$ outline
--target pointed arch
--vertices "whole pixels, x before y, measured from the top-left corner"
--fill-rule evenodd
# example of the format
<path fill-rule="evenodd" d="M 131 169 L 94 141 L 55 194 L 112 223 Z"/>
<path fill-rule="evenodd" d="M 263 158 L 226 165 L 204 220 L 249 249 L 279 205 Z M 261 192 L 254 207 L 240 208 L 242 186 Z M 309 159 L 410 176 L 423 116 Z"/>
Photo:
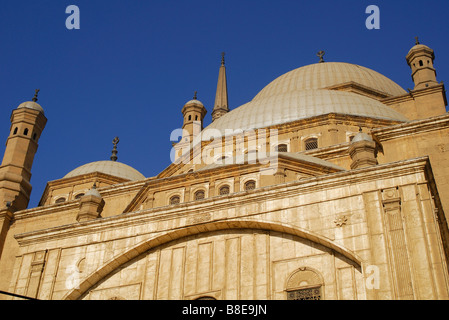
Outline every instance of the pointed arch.
<path fill-rule="evenodd" d="M 307 230 L 286 224 L 276 222 L 255 220 L 240 219 L 236 220 L 230 220 L 217 221 L 189 226 L 183 228 L 160 233 L 152 238 L 143 241 L 112 259 L 82 280 L 78 287 L 70 291 L 63 299 L 66 300 L 76 300 L 83 296 L 89 289 L 122 265 L 130 261 L 149 250 L 172 241 L 196 234 L 205 233 L 222 230 L 243 229 L 254 229 L 280 232 L 300 237 L 308 240 L 333 250 L 339 253 L 353 262 L 357 267 L 361 269 L 362 261 L 360 257 L 351 251 L 327 238 Z"/>

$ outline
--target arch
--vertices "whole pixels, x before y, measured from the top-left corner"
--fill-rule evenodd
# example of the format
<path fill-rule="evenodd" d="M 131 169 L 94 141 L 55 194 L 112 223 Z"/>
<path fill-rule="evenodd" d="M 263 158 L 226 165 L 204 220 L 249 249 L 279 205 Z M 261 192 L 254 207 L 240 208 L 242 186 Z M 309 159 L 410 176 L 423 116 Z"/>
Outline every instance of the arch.
<path fill-rule="evenodd" d="M 244 183 L 244 190 L 247 191 L 256 189 L 256 181 L 254 180 L 249 180 Z"/>
<path fill-rule="evenodd" d="M 200 200 L 205 199 L 205 191 L 202 189 L 198 190 L 194 193 L 194 200 Z"/>
<path fill-rule="evenodd" d="M 219 187 L 219 195 L 225 195 L 230 194 L 230 186 L 227 184 L 225 184 Z"/>
<path fill-rule="evenodd" d="M 287 279 L 286 286 L 286 290 L 291 290 L 296 289 L 307 286 L 320 286 L 324 284 L 323 276 L 317 271 L 311 268 L 307 267 L 302 267 L 304 268 L 299 268 L 292 273 L 290 275 Z"/>
<path fill-rule="evenodd" d="M 65 197 L 62 197 L 58 198 L 55 202 L 56 204 L 61 203 L 62 203 L 66 202 L 66 198 Z"/>
<path fill-rule="evenodd" d="M 169 205 L 172 205 L 179 204 L 181 201 L 180 195 L 174 195 L 170 197 L 169 200 Z"/>
<path fill-rule="evenodd" d="M 344 247 L 323 236 L 314 233 L 308 230 L 282 223 L 266 221 L 241 219 L 232 221 L 225 220 L 193 225 L 182 228 L 161 233 L 149 239 L 145 240 L 110 260 L 101 267 L 94 271 L 81 281 L 77 288 L 73 289 L 64 296 L 63 300 L 75 300 L 81 297 L 92 287 L 119 267 L 132 260 L 142 254 L 161 245 L 192 235 L 222 230 L 243 229 L 252 229 L 274 231 L 297 236 L 328 248 L 337 252 L 354 263 L 360 271 L 362 267 L 362 261 L 360 257 L 351 251 Z"/>
<path fill-rule="evenodd" d="M 218 300 L 214 297 L 210 296 L 200 296 L 200 297 L 193 299 L 196 300 Z"/>
<path fill-rule="evenodd" d="M 287 294 L 287 300 L 322 300 L 324 291 L 323 289 L 324 285 L 324 280 L 322 275 L 317 271 L 311 268 L 307 267 L 302 267 L 292 272 L 288 278 L 285 286 L 285 290 Z"/>
<path fill-rule="evenodd" d="M 74 198 L 75 199 L 77 200 L 84 196 L 86 194 L 83 192 L 76 194 Z"/>

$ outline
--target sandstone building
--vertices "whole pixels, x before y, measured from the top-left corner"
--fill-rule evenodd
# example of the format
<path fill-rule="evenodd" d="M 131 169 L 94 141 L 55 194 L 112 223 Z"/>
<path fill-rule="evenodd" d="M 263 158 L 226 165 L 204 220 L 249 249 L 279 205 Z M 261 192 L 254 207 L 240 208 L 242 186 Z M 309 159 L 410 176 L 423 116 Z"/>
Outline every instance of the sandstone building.
<path fill-rule="evenodd" d="M 0 170 L 0 291 L 40 299 L 377 299 L 449 299 L 448 269 L 449 159 L 449 118 L 444 85 L 437 80 L 432 49 L 417 41 L 406 56 L 415 87 L 407 91 L 376 71 L 349 63 L 326 62 L 320 52 L 320 62 L 293 70 L 272 81 L 249 102 L 237 108 L 229 109 L 224 56 L 220 67 L 215 104 L 211 113 L 213 121 L 207 128 L 203 124 L 208 110 L 196 97 L 179 108 L 182 123 L 179 138 L 173 145 L 173 162 L 156 176 L 147 178 L 131 167 L 117 161 L 116 138 L 111 160 L 92 162 L 75 169 L 60 179 L 48 182 L 37 208 L 29 208 L 31 168 L 47 119 L 36 97 L 12 110 L 10 132 Z M 3 294 L 2 299 L 15 299 L 13 295 Z"/>

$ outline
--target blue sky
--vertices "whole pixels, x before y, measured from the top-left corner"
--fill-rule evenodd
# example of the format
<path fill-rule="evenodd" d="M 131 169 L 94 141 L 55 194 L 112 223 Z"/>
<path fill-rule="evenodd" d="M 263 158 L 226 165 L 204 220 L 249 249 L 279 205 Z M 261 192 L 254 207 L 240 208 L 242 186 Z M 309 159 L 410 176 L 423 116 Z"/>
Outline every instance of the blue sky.
<path fill-rule="evenodd" d="M 6 141 L 9 131 L 11 111 L 24 101 L 32 100 L 35 88 L 40 88 L 39 100 L 49 121 L 40 140 L 32 171 L 33 190 L 30 207 L 36 206 L 48 181 L 59 179 L 75 168 L 89 162 L 110 159 L 113 137 L 120 136 L 118 160 L 135 168 L 148 177 L 156 175 L 170 164 L 170 132 L 182 126 L 181 108 L 198 90 L 198 97 L 207 107 L 206 125 L 210 123 L 222 50 L 226 52 L 229 100 L 231 109 L 250 101 L 262 88 L 277 77 L 293 69 L 317 62 L 316 52 L 326 50 L 325 60 L 358 64 L 375 70 L 392 79 L 405 89 L 413 87 L 405 56 L 414 43 L 414 37 L 435 50 L 438 81 L 449 81 L 449 24 L 447 20 L 448 0 L 410 1 L 365 1 L 361 0 L 283 1 L 248 0 L 206 1 L 91 0 L 87 1 L 39 0 L 3 0 L 0 9 L 0 87 L 1 97 L 0 120 L 0 141 Z M 367 30 L 365 8 L 372 3 L 380 8 L 380 30 Z M 68 15 L 65 11 L 68 5 L 77 5 L 80 10 L 80 30 L 68 30 L 64 24 Z M 2 142 L 0 152 L 5 152 Z"/>

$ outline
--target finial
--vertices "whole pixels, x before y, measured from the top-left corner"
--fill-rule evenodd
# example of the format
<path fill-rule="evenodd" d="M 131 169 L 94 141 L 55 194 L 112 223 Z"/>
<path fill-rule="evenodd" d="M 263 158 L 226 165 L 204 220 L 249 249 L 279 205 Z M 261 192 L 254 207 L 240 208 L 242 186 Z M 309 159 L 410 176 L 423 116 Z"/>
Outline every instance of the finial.
<path fill-rule="evenodd" d="M 317 55 L 320 59 L 319 62 L 320 63 L 321 63 L 325 62 L 323 58 L 325 54 L 325 51 L 322 50 L 318 52 Z"/>
<path fill-rule="evenodd" d="M 225 52 L 222 52 L 222 54 L 221 65 L 224 66 L 225 64 L 225 57 L 224 59 L 225 55 Z"/>
<path fill-rule="evenodd" d="M 34 102 L 36 102 L 38 99 L 38 94 L 40 90 L 41 89 L 36 89 L 35 92 L 35 94 L 32 100 Z"/>
<path fill-rule="evenodd" d="M 195 91 L 194 94 L 193 100 L 197 100 L 197 91 Z"/>
<path fill-rule="evenodd" d="M 117 156 L 118 151 L 117 150 L 117 145 L 119 142 L 119 138 L 117 137 L 115 137 L 112 142 L 113 142 L 114 148 L 113 146 L 112 155 L 110 158 L 112 161 L 117 161 L 118 157 Z"/>
<path fill-rule="evenodd" d="M 421 44 L 420 43 L 417 35 L 415 38 L 415 44 L 417 45 Z"/>

